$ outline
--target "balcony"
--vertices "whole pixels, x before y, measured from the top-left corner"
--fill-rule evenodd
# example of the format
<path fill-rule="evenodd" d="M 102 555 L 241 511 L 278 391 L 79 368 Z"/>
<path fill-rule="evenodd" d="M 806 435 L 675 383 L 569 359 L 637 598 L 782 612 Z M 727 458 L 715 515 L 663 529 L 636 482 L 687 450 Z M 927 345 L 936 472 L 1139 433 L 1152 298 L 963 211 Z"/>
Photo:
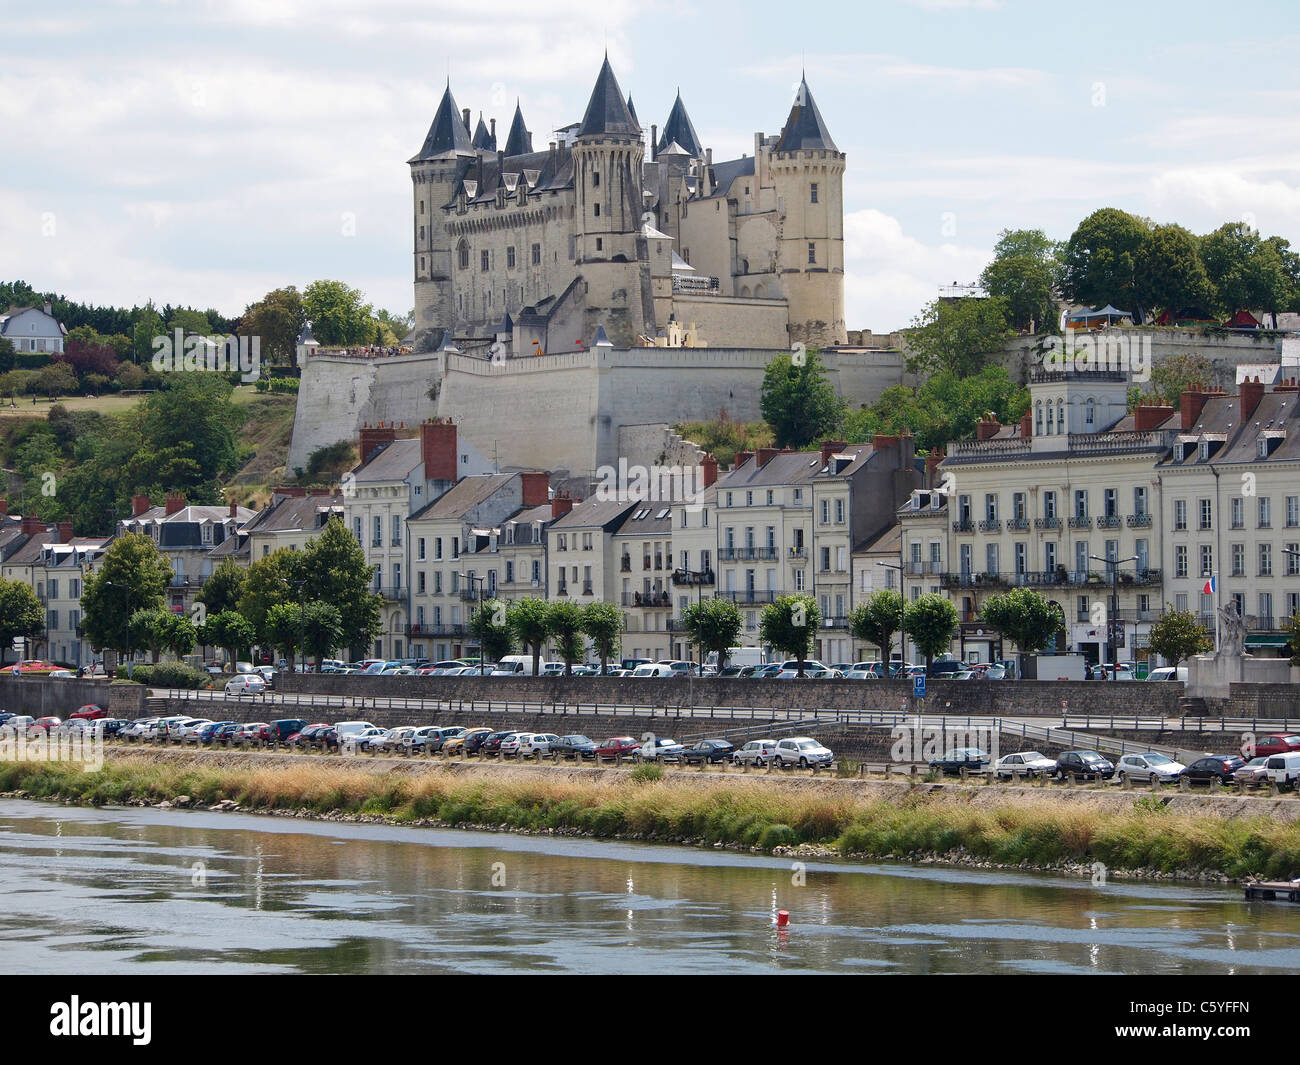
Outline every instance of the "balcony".
<path fill-rule="evenodd" d="M 398 601 L 404 597 L 405 593 L 405 589 L 395 586 L 372 586 L 372 591 L 387 600 Z"/>
<path fill-rule="evenodd" d="M 821 627 L 826 629 L 847 630 L 848 626 L 848 617 L 844 615 L 823 616 Z"/>
<path fill-rule="evenodd" d="M 1091 518 L 1085 514 L 1083 515 L 1075 515 L 1068 520 L 1068 527 L 1075 529 L 1085 529 L 1091 527 Z"/>
<path fill-rule="evenodd" d="M 671 579 L 675 585 L 700 586 L 712 586 L 715 582 L 715 573 L 711 570 L 699 571 L 679 570 L 673 572 Z"/>
<path fill-rule="evenodd" d="M 968 519 L 960 519 L 952 522 L 952 530 L 956 533 L 973 533 L 975 530 L 974 522 Z"/>
<path fill-rule="evenodd" d="M 666 623 L 666 630 L 670 632 L 683 632 L 687 631 L 686 626 L 682 617 L 670 617 Z"/>
<path fill-rule="evenodd" d="M 805 560 L 808 556 L 807 548 L 803 545 L 800 545 L 789 548 L 788 555 L 789 559 Z"/>
<path fill-rule="evenodd" d="M 632 568 L 631 564 L 631 560 L 629 556 L 623 556 L 620 563 L 620 571 L 625 573 L 630 572 Z"/>
<path fill-rule="evenodd" d="M 562 581 L 558 583 L 556 592 L 557 596 L 563 596 L 567 597 L 568 594 L 567 589 L 567 584 Z"/>
<path fill-rule="evenodd" d="M 720 549 L 720 557 L 722 561 L 742 561 L 775 560 L 778 556 L 775 546 L 767 547 L 748 546 L 744 547 L 730 546 Z"/>
<path fill-rule="evenodd" d="M 415 623 L 404 626 L 404 632 L 407 637 L 463 637 L 468 633 L 465 624 L 427 624 Z"/>
<path fill-rule="evenodd" d="M 1096 524 L 1099 529 L 1108 529 L 1119 528 L 1121 525 L 1121 518 L 1117 515 L 1099 515 L 1096 520 Z"/>
<path fill-rule="evenodd" d="M 1024 531 L 1029 529 L 1029 522 L 1028 518 L 1024 516 L 1011 518 L 1007 520 L 1007 527 L 1008 531 Z"/>
<path fill-rule="evenodd" d="M 478 592 L 473 582 L 469 586 L 460 588 L 456 593 L 462 601 L 471 602 L 477 602 L 478 598 Z M 485 591 L 485 599 L 488 594 Z"/>
<path fill-rule="evenodd" d="M 979 532 L 994 533 L 1001 531 L 1001 521 L 998 519 L 987 519 L 979 521 Z"/>
<path fill-rule="evenodd" d="M 671 607 L 670 593 L 666 590 L 646 592 L 639 591 L 633 592 L 622 592 L 621 597 L 621 604 L 626 607 L 661 608 Z"/>
<path fill-rule="evenodd" d="M 1150 513 L 1142 513 L 1128 515 L 1126 521 L 1129 528 L 1150 528 L 1152 525 L 1152 517 Z"/>
<path fill-rule="evenodd" d="M 1034 518 L 1034 528 L 1041 530 L 1059 530 L 1061 527 L 1061 518 L 1053 516 L 1051 517 Z"/>
<path fill-rule="evenodd" d="M 779 591 L 737 590 L 715 592 L 715 598 L 726 598 L 738 604 L 761 604 L 774 603 L 783 593 Z"/>

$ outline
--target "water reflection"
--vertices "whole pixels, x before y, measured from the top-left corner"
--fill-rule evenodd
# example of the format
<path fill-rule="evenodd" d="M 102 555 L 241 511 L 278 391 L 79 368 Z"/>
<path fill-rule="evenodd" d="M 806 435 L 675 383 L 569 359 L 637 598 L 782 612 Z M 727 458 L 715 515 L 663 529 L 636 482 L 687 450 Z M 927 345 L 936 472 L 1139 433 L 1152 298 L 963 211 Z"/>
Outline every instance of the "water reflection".
<path fill-rule="evenodd" d="M 630 972 L 802 971 L 995 972 L 1259 972 L 1300 969 L 1300 914 L 1282 905 L 1246 904 L 1236 888 L 1109 883 L 993 871 L 810 862 L 793 876 L 790 861 L 706 850 L 364 825 L 343 825 L 203 812 L 75 809 L 4 800 L 0 807 L 0 956 L 10 972 L 242 971 L 251 972 L 565 971 Z M 790 928 L 775 928 L 776 912 L 790 911 Z"/>

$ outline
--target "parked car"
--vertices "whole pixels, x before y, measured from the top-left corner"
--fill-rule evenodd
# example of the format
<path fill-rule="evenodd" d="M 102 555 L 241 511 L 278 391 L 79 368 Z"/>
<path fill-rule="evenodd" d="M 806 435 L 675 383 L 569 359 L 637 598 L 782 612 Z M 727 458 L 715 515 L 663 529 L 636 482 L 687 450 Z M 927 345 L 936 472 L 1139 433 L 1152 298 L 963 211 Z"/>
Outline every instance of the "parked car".
<path fill-rule="evenodd" d="M 536 755 L 546 755 L 550 753 L 553 744 L 560 738 L 554 734 L 544 733 L 520 733 L 518 753 L 521 757 Z"/>
<path fill-rule="evenodd" d="M 277 671 L 275 667 L 268 665 L 261 665 L 256 667 L 256 671 L 263 679 L 266 683 L 268 689 L 274 689 Z"/>
<path fill-rule="evenodd" d="M 550 751 L 558 751 L 562 756 L 586 759 L 594 757 L 598 745 L 583 734 L 568 734 L 551 741 L 550 746 Z"/>
<path fill-rule="evenodd" d="M 1268 780 L 1267 764 L 1270 760 L 1270 756 L 1257 756 L 1235 771 L 1234 780 L 1238 785 L 1263 783 Z"/>
<path fill-rule="evenodd" d="M 1300 750 L 1300 735 L 1284 734 L 1271 734 L 1257 738 L 1253 746 L 1249 742 L 1242 747 L 1240 752 L 1244 759 L 1258 756 L 1270 756 Z"/>
<path fill-rule="evenodd" d="M 197 737 L 202 728 L 213 723 L 210 719 L 200 719 L 196 718 L 183 721 L 169 729 L 169 738 L 177 738 L 183 741 Z"/>
<path fill-rule="evenodd" d="M 989 755 L 979 748 L 955 748 L 944 755 L 929 762 L 929 767 L 933 769 L 938 768 L 943 774 L 955 774 L 960 772 L 963 768 L 969 771 L 982 771 L 992 763 Z"/>
<path fill-rule="evenodd" d="M 734 765 L 750 764 L 760 768 L 764 768 L 772 758 L 777 743 L 775 739 L 750 740 L 741 748 L 733 752 L 732 759 Z"/>
<path fill-rule="evenodd" d="M 932 678 L 945 678 L 957 673 L 969 671 L 967 664 L 958 659 L 949 657 L 942 657 L 932 661 L 928 669 L 928 675 Z"/>
<path fill-rule="evenodd" d="M 59 728 L 63 724 L 62 719 L 56 716 L 43 716 L 35 720 L 28 726 L 29 730 L 39 728 L 49 731 Z"/>
<path fill-rule="evenodd" d="M 670 670 L 670 675 L 685 677 L 699 675 L 699 669 L 693 662 L 677 660 L 665 660 L 658 664 L 668 666 Z"/>
<path fill-rule="evenodd" d="M 69 721 L 79 719 L 94 720 L 108 717 L 108 713 L 105 708 L 97 704 L 85 704 L 69 715 Z"/>
<path fill-rule="evenodd" d="M 266 683 L 259 674 L 253 673 L 236 675 L 226 682 L 224 689 L 224 694 L 240 696 L 263 694 L 266 690 Z"/>
<path fill-rule="evenodd" d="M 1186 766 L 1159 753 L 1147 753 L 1145 754 L 1126 754 L 1121 757 L 1116 767 L 1117 776 L 1122 780 L 1127 778 L 1135 782 L 1149 782 L 1153 776 L 1164 782 L 1174 781 L 1182 774 Z"/>
<path fill-rule="evenodd" d="M 250 743 L 255 742 L 260 738 L 261 730 L 267 726 L 267 722 L 249 722 L 237 726 L 230 734 L 231 743 L 245 742 Z"/>
<path fill-rule="evenodd" d="M 792 679 L 798 677 L 799 667 L 798 660 L 792 659 L 780 663 L 780 669 L 777 675 L 778 679 Z M 806 677 L 812 676 L 826 672 L 829 668 L 818 660 L 808 659 L 803 662 L 803 672 Z"/>
<path fill-rule="evenodd" d="M 335 722 L 334 727 L 342 743 L 347 743 L 351 737 L 358 736 L 367 730 L 375 727 L 370 721 L 361 720 Z"/>
<path fill-rule="evenodd" d="M 236 722 L 230 721 L 210 722 L 197 730 L 197 738 L 201 744 L 209 744 L 220 741 L 225 735 L 238 726 Z"/>
<path fill-rule="evenodd" d="M 843 671 L 846 679 L 880 679 L 880 673 L 878 667 L 880 663 L 868 662 L 861 662 L 850 665 L 848 669 Z"/>
<path fill-rule="evenodd" d="M 1095 750 L 1075 750 L 1062 753 L 1058 758 L 1056 764 L 1056 776 L 1063 780 L 1067 773 L 1073 773 L 1076 777 L 1109 779 L 1115 774 L 1115 765 Z"/>
<path fill-rule="evenodd" d="M 1188 667 L 1161 667 L 1151 670 L 1147 677 L 1147 681 L 1177 681 L 1186 683 L 1188 679 Z"/>
<path fill-rule="evenodd" d="M 998 778 L 1003 779 L 1013 777 L 1017 771 L 1029 777 L 1055 772 L 1056 760 L 1048 757 L 1037 751 L 1024 751 L 1009 754 L 998 759 L 995 765 L 995 771 Z"/>
<path fill-rule="evenodd" d="M 291 736 L 298 733 L 310 723 L 303 719 L 278 719 L 269 723 L 266 729 L 261 736 L 264 742 L 284 742 Z"/>
<path fill-rule="evenodd" d="M 630 736 L 609 737 L 599 745 L 594 752 L 597 759 L 603 758 L 630 757 L 635 753 L 640 751 L 641 742 Z"/>
<path fill-rule="evenodd" d="M 1269 781 L 1281 786 L 1295 787 L 1300 775 L 1300 752 L 1289 752 L 1268 756 L 1266 763 L 1266 770 Z"/>
<path fill-rule="evenodd" d="M 522 739 L 531 738 L 532 733 L 520 732 L 513 732 L 502 737 L 497 748 L 503 758 L 518 756 L 520 752 Z"/>
<path fill-rule="evenodd" d="M 475 727 L 467 729 L 459 735 L 449 736 L 443 740 L 442 750 L 447 753 L 471 753 L 477 751 L 478 747 L 486 736 L 491 734 L 492 730 L 485 727 Z"/>
<path fill-rule="evenodd" d="M 328 749 L 337 749 L 340 744 L 338 734 L 334 727 L 327 723 L 313 723 L 306 726 L 302 730 L 287 737 L 285 743 L 296 747 L 322 744 Z"/>
<path fill-rule="evenodd" d="M 769 663 L 761 666 L 746 667 L 752 671 L 747 674 L 751 679 L 760 680 L 774 679 L 782 673 L 782 666 L 777 663 Z"/>
<path fill-rule="evenodd" d="M 123 737 L 132 740 L 142 739 L 153 725 L 158 721 L 158 717 L 149 717 L 134 720 L 118 734 Z M 17 727 L 19 723 L 17 719 L 11 719 L 7 724 Z M 34 719 L 28 718 L 25 720 L 29 722 Z"/>
<path fill-rule="evenodd" d="M 682 744 L 671 738 L 657 737 L 641 744 L 639 749 L 633 756 L 635 760 L 658 761 L 677 761 L 683 748 Z"/>
<path fill-rule="evenodd" d="M 494 754 L 500 751 L 501 744 L 504 739 L 515 734 L 513 730 L 498 730 L 491 733 L 483 740 L 478 749 L 478 754 L 483 755 Z"/>
<path fill-rule="evenodd" d="M 656 677 L 668 677 L 674 675 L 671 669 L 668 665 L 661 663 L 646 663 L 636 667 L 630 675 L 635 678 Z"/>
<path fill-rule="evenodd" d="M 726 740 L 716 739 L 704 739 L 693 745 L 687 746 L 681 749 L 678 756 L 682 764 L 694 764 L 701 763 L 714 764 L 728 761 L 736 749 L 734 745 Z"/>
<path fill-rule="evenodd" d="M 378 749 L 388 735 L 390 730 L 373 726 L 349 738 L 356 751 L 369 751 L 373 749 Z"/>
<path fill-rule="evenodd" d="M 817 765 L 830 765 L 834 758 L 833 753 L 818 741 L 810 737 L 792 737 L 779 740 L 772 754 L 773 763 L 779 768 L 793 765 L 801 768 Z"/>
<path fill-rule="evenodd" d="M 1245 760 L 1235 755 L 1208 755 L 1193 761 L 1187 766 L 1183 774 L 1192 783 L 1208 783 L 1212 778 L 1216 778 L 1223 784 L 1234 782 L 1234 773 L 1245 764 Z"/>

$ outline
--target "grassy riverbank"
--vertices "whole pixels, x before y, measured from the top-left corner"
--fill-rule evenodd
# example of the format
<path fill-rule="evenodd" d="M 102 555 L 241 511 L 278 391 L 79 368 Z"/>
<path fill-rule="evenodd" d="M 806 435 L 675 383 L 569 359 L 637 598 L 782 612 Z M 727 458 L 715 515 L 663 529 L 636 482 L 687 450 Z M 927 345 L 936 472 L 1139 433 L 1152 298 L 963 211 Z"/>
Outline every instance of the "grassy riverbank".
<path fill-rule="evenodd" d="M 543 779 L 524 773 L 502 773 L 495 779 L 459 779 L 451 774 L 376 772 L 328 764 L 262 768 L 162 764 L 127 756 L 91 774 L 72 764 L 0 763 L 0 792 L 96 805 L 158 802 L 188 796 L 190 805 L 210 806 L 230 799 L 247 811 L 287 811 L 325 817 L 376 816 L 392 821 L 582 833 L 596 838 L 631 838 L 661 842 L 717 843 L 764 850 L 811 844 L 845 856 L 910 858 L 939 857 L 1009 866 L 1054 867 L 1102 861 L 1112 871 L 1141 871 L 1193 875 L 1292 877 L 1300 868 L 1300 823 L 1171 812 L 1152 796 L 1135 796 L 1131 807 L 1119 812 L 1083 808 L 1050 797 L 979 810 L 917 788 L 898 802 L 765 786 L 761 780 L 738 779 L 703 788 L 661 777 L 652 766 L 607 780 Z"/>

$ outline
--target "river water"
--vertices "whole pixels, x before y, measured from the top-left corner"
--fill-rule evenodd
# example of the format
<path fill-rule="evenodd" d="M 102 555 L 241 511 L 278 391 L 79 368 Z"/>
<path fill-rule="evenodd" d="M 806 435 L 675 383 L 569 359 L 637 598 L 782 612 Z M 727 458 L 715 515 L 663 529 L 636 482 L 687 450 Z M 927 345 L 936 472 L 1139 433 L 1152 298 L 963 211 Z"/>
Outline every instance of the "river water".
<path fill-rule="evenodd" d="M 785 860 L 717 850 L 376 825 L 353 825 L 202 811 L 79 808 L 0 800 L 0 971 L 13 973 L 734 972 L 1069 973 L 1252 973 L 1300 971 L 1300 906 L 1244 902 L 1239 888 L 1111 881 L 1097 887 L 1086 879 L 879 863 L 811 862 L 801 871 Z M 790 928 L 773 927 L 777 909 L 790 911 Z"/>

